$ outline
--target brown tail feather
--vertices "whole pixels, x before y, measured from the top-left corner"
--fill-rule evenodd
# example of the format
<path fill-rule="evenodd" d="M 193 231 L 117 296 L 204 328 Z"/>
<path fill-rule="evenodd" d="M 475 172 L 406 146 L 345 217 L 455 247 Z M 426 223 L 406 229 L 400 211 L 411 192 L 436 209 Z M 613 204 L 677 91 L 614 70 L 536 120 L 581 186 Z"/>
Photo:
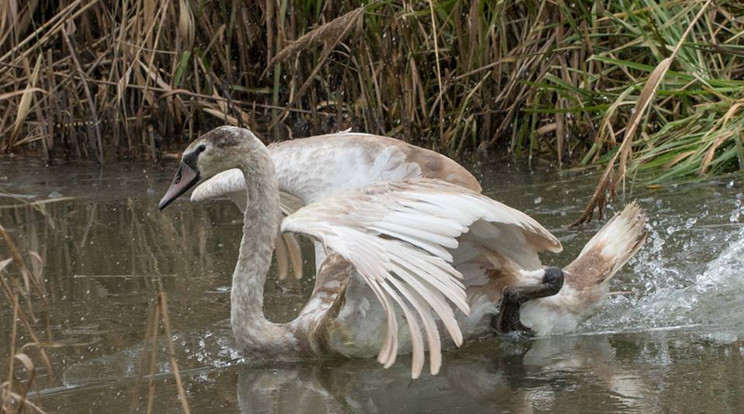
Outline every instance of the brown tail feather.
<path fill-rule="evenodd" d="M 640 248 L 644 243 L 649 233 L 645 229 L 646 216 L 635 201 L 626 206 L 623 211 L 617 214 L 589 241 L 576 259 L 563 269 L 566 276 L 565 283 L 578 290 L 597 286 L 610 279 Z"/>

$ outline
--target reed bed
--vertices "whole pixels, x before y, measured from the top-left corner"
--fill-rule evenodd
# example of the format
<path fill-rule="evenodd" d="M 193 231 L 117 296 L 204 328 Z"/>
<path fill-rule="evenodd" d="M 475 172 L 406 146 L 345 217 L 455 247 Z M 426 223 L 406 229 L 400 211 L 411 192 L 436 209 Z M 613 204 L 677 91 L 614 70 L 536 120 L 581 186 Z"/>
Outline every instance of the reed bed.
<path fill-rule="evenodd" d="M 7 152 L 33 152 L 51 160 L 58 158 L 88 159 L 159 158 L 195 137 L 199 132 L 224 123 L 248 126 L 269 141 L 329 132 L 347 128 L 394 136 L 456 156 L 471 151 L 543 158 L 569 166 L 609 162 L 624 141 L 630 141 L 623 157 L 630 171 L 651 172 L 655 181 L 737 171 L 744 165 L 742 134 L 744 92 L 744 6 L 740 1 L 653 0 L 581 1 L 513 0 L 343 1 L 271 0 L 261 1 L 131 0 L 108 2 L 97 0 L 8 0 L 0 5 L 0 145 Z M 633 115 L 640 101 L 646 102 L 641 114 Z M 656 84 L 649 95 L 642 89 L 652 81 Z M 653 70 L 666 65 L 663 76 Z M 634 133 L 625 140 L 631 123 Z"/>

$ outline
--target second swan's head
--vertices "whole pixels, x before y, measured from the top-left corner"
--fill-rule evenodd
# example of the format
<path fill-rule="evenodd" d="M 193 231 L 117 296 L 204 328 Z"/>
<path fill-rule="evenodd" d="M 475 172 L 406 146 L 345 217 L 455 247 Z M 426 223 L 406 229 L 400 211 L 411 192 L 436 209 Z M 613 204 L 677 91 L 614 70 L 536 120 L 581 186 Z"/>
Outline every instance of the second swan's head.
<path fill-rule="evenodd" d="M 255 135 L 249 130 L 237 127 L 223 126 L 210 131 L 194 141 L 184 150 L 179 167 L 168 189 L 157 207 L 162 210 L 200 181 L 205 180 L 223 171 L 233 168 L 257 166 L 269 160 L 267 149 Z"/>

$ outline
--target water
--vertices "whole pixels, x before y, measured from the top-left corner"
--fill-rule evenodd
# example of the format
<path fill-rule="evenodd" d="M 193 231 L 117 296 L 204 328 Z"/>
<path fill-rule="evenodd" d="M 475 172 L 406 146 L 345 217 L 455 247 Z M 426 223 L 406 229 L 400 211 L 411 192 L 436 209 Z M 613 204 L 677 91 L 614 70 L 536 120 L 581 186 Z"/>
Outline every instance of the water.
<path fill-rule="evenodd" d="M 648 213 L 652 233 L 645 247 L 611 282 L 612 295 L 601 311 L 573 334 L 515 343 L 489 338 L 467 344 L 460 350 L 446 354 L 441 374 L 410 380 L 409 358 L 402 358 L 388 371 L 372 360 L 333 359 L 287 363 L 244 360 L 235 349 L 228 326 L 230 278 L 242 229 L 239 211 L 227 201 L 197 205 L 182 200 L 160 214 L 155 205 L 171 179 L 172 167 L 162 170 L 149 164 L 108 166 L 103 170 L 78 166 L 43 167 L 32 162 L 0 161 L 0 221 L 11 233 L 22 250 L 36 252 L 41 260 L 29 258 L 32 273 L 45 281 L 52 337 L 64 347 L 50 349 L 54 375 L 40 369 L 40 404 L 51 413 L 144 412 L 148 389 L 147 381 L 136 383 L 147 323 L 159 285 L 167 292 L 175 350 L 192 412 L 306 413 L 417 412 L 733 412 L 744 406 L 744 277 L 743 184 L 728 180 L 656 189 L 633 188 L 633 195 Z M 591 195 L 598 176 L 593 172 L 532 171 L 520 165 L 480 165 L 474 167 L 488 194 L 535 217 L 564 242 L 564 253 L 544 257 L 546 264 L 566 264 L 601 225 L 595 222 L 577 229 L 567 229 Z M 312 288 L 311 281 L 268 279 L 266 312 L 273 321 L 291 320 Z M 162 341 L 156 367 L 154 413 L 180 412 L 176 386 Z M 0 372 L 6 372 L 8 336 L 0 329 Z M 4 301 L 0 307 L 0 327 L 9 327 L 11 311 Z M 0 261 L 9 254 L 0 244 Z"/>

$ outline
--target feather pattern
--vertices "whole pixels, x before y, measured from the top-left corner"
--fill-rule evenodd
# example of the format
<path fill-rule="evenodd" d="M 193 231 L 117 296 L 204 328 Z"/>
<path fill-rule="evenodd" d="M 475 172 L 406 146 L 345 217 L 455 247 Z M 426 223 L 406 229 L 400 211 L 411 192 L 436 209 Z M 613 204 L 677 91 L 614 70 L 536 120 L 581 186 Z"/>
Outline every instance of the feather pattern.
<path fill-rule="evenodd" d="M 382 305 L 386 315 L 388 327 L 378 358 L 386 367 L 395 361 L 398 344 L 398 329 L 393 302 L 401 309 L 407 322 L 411 338 L 414 378 L 420 374 L 426 349 L 430 350 L 430 371 L 436 373 L 441 363 L 441 345 L 434 315 L 440 320 L 456 345 L 462 344 L 462 334 L 450 303 L 467 316 L 469 309 L 463 276 L 453 265 L 452 251 L 459 247 L 458 238 L 467 233 L 472 224 L 483 221 L 521 239 L 523 247 L 528 239 L 539 239 L 541 243 L 550 245 L 555 252 L 562 247 L 556 238 L 529 216 L 473 191 L 440 180 L 419 179 L 367 186 L 359 191 L 353 191 L 326 198 L 302 208 L 283 219 L 281 231 L 304 234 L 322 243 L 324 247 L 342 256 L 356 268 Z M 514 255 L 513 261 L 531 264 L 533 258 Z"/>
<path fill-rule="evenodd" d="M 424 178 L 441 179 L 480 192 L 480 184 L 468 171 L 452 160 L 438 153 L 411 145 L 397 139 L 369 134 L 345 131 L 337 133 L 276 143 L 267 147 L 274 163 L 281 191 L 295 196 L 302 204 L 308 204 L 328 196 L 359 188 L 375 183 L 400 181 L 405 179 Z M 200 201 L 226 196 L 232 193 L 240 193 L 243 200 L 236 201 L 244 202 L 245 179 L 239 169 L 230 169 L 217 174 L 196 187 L 191 196 L 191 201 Z M 284 196 L 281 203 L 285 204 Z"/>

